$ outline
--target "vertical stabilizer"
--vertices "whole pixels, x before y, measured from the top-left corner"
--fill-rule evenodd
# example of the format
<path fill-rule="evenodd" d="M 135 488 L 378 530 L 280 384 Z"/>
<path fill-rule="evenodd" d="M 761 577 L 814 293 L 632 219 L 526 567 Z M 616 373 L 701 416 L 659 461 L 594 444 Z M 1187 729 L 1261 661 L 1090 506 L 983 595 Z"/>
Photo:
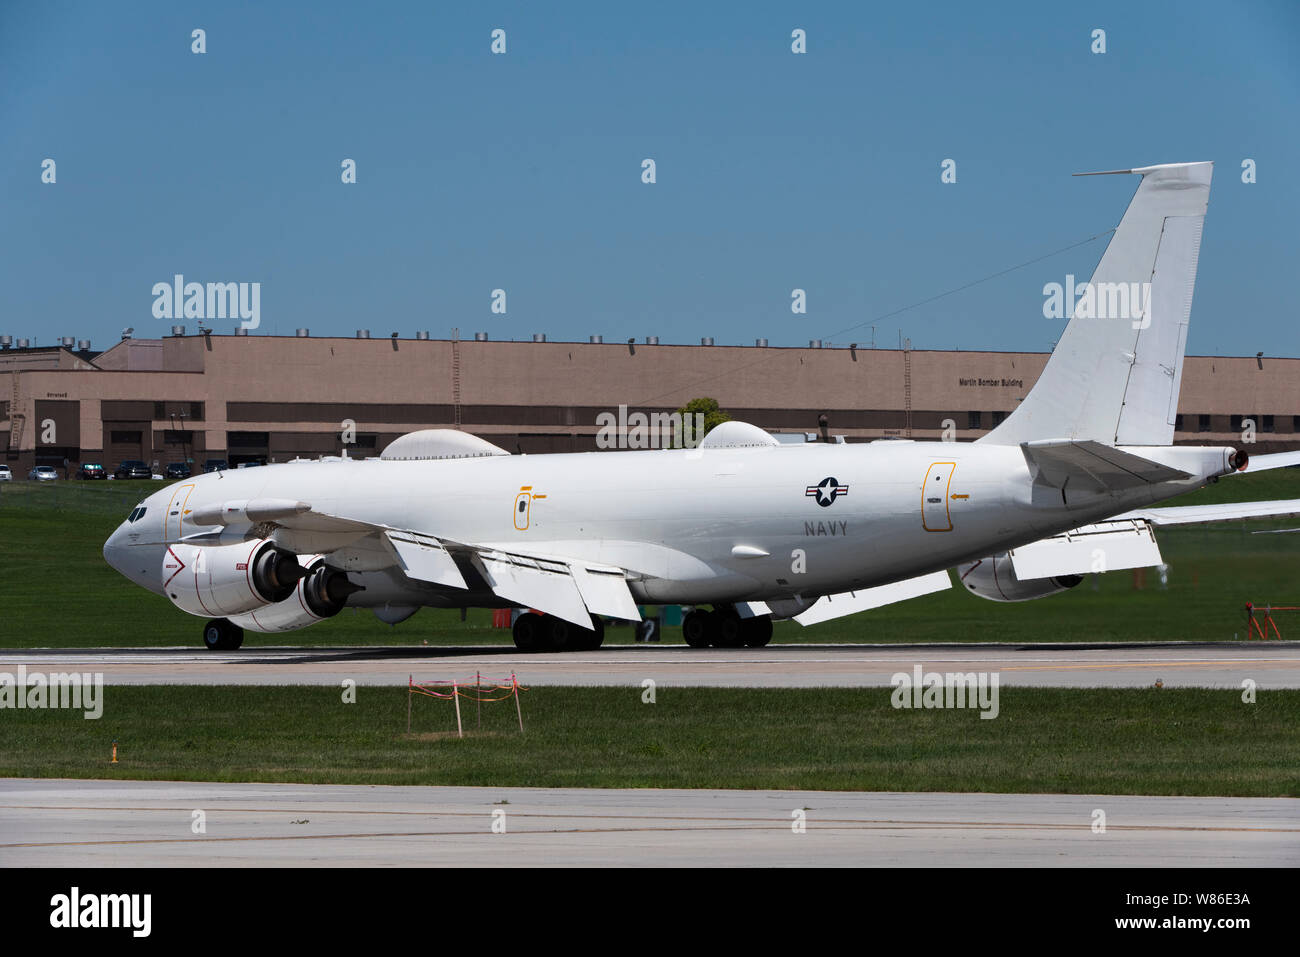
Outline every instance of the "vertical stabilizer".
<path fill-rule="evenodd" d="M 1212 162 L 1162 165 L 1117 172 L 1141 174 L 1142 180 L 1091 279 L 1071 309 L 1071 317 L 1041 376 L 1018 409 L 980 441 L 1007 445 L 1052 438 L 1091 440 L 1110 445 L 1171 445 L 1203 223 L 1208 201 L 1213 166 Z"/>

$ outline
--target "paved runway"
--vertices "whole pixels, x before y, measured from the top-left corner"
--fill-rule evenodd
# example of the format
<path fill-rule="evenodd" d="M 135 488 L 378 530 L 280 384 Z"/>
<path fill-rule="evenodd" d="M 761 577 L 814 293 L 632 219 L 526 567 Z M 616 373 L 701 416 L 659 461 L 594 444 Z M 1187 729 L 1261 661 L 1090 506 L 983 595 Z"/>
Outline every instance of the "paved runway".
<path fill-rule="evenodd" d="M 0 781 L 0 866 L 371 866 L 578 865 L 619 866 L 1300 866 L 1300 800 L 1121 796 L 678 790 L 632 790 L 233 784 L 4 779 Z M 1105 833 L 1093 832 L 1094 811 L 1105 811 Z M 204 812 L 206 833 L 194 833 L 195 810 Z M 805 816 L 805 832 L 793 830 L 797 809 Z M 504 832 L 493 833 L 494 813 Z"/>
<path fill-rule="evenodd" d="M 412 674 L 418 679 L 449 679 L 482 673 L 496 679 L 516 672 L 527 685 L 638 685 L 647 677 L 664 686 L 819 687 L 888 687 L 892 675 L 921 665 L 925 671 L 998 672 L 1002 686 L 1145 687 L 1160 681 L 1164 687 L 1240 688 L 1245 677 L 1253 679 L 1259 689 L 1300 688 L 1300 642 L 1087 645 L 1036 644 L 858 645 L 781 645 L 758 649 L 691 649 L 682 645 L 611 646 L 591 653 L 521 654 L 509 647 L 244 648 L 236 652 L 214 653 L 196 648 L 0 650 L 0 672 L 15 672 L 19 664 L 31 671 L 101 671 L 109 684 L 338 684 L 349 678 L 363 685 L 404 685 Z"/>

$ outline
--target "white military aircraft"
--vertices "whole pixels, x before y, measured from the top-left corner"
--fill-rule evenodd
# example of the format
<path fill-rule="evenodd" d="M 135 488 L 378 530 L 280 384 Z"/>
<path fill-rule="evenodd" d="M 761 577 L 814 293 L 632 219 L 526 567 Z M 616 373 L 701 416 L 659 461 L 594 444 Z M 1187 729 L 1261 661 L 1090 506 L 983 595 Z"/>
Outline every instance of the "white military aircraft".
<path fill-rule="evenodd" d="M 693 449 L 514 456 L 474 436 L 452 430 L 424 430 L 398 438 L 376 459 L 303 462 L 202 475 L 158 491 L 138 505 L 104 545 L 105 559 L 128 578 L 206 621 L 203 640 L 210 649 L 238 648 L 245 630 L 279 632 L 313 625 L 351 605 L 371 608 L 384 621 L 399 622 L 422 607 L 528 607 L 513 628 L 519 649 L 591 649 L 602 643 L 604 618 L 639 620 L 637 602 L 703 604 L 683 621 L 684 638 L 692 646 L 760 646 L 770 641 L 773 618 L 791 617 L 806 625 L 951 587 L 948 569 L 975 595 L 998 601 L 1034 600 L 1075 586 L 1084 573 L 1158 564 L 1154 525 L 1299 514 L 1300 500 L 1160 509 L 1147 507 L 1248 467 L 1248 454 L 1237 448 L 1171 446 L 1211 163 L 1189 163 L 1116 171 L 1141 175 L 1140 185 L 1043 372 L 1019 408 L 976 443 L 882 442 L 788 446 L 748 423 L 723 423 Z M 1257 457 L 1254 468 L 1300 464 L 1300 452 Z"/>

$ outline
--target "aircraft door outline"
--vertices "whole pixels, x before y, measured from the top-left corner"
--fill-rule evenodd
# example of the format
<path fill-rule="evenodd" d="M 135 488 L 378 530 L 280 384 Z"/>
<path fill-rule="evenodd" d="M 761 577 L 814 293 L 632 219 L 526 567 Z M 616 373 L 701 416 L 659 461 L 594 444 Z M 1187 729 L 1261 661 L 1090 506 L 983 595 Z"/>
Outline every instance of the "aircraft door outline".
<path fill-rule="evenodd" d="M 929 532 L 947 532 L 953 530 L 949 505 L 952 479 L 956 466 L 956 462 L 934 462 L 928 467 L 922 487 L 922 502 L 921 506 L 923 529 Z"/>
<path fill-rule="evenodd" d="M 519 492 L 515 498 L 513 509 L 513 520 L 515 529 L 519 531 L 527 531 L 531 524 L 531 510 L 533 503 L 547 498 L 546 494 L 538 493 L 534 491 L 532 486 L 521 486 Z"/>
<path fill-rule="evenodd" d="M 164 513 L 164 541 L 178 540 L 183 536 L 182 525 L 184 518 L 189 512 L 185 507 L 195 487 L 193 484 L 186 484 L 176 489 L 172 496 Z"/>
<path fill-rule="evenodd" d="M 513 517 L 515 530 L 524 531 L 529 529 L 531 511 L 532 495 L 532 486 L 523 486 L 515 498 Z"/>

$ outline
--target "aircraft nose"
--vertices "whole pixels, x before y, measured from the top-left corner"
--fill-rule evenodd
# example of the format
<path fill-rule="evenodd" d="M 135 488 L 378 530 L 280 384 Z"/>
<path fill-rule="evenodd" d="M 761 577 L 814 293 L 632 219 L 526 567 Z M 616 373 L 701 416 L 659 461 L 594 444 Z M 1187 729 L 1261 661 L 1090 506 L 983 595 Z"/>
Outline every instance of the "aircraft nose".
<path fill-rule="evenodd" d="M 160 570 L 165 545 L 133 542 L 129 533 L 133 526 L 124 521 L 106 540 L 102 550 L 105 561 L 118 572 L 136 584 L 155 593 L 162 593 Z"/>
<path fill-rule="evenodd" d="M 127 570 L 127 557 L 128 551 L 125 539 L 127 522 L 118 526 L 105 542 L 103 546 L 103 555 L 106 562 L 116 570 L 130 578 L 134 578 Z"/>
<path fill-rule="evenodd" d="M 119 564 L 122 547 L 120 543 L 120 537 L 122 533 L 122 525 L 119 525 L 104 543 L 103 548 L 103 556 L 106 562 L 116 570 L 121 571 Z"/>

